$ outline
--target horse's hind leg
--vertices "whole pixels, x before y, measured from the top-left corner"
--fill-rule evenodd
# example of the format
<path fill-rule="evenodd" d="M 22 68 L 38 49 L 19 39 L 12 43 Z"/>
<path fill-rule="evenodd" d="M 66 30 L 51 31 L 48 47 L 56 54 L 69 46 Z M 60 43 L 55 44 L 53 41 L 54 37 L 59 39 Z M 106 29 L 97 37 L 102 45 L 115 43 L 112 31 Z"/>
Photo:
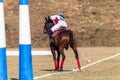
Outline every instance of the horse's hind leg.
<path fill-rule="evenodd" d="M 56 57 L 55 50 L 51 48 L 51 50 L 53 57 L 54 64 L 55 70 L 58 70 L 58 63 L 56 59 Z"/>
<path fill-rule="evenodd" d="M 58 68 L 59 68 L 60 56 L 60 52 L 61 51 L 57 50 L 57 55 L 58 53 L 57 58 Z"/>
<path fill-rule="evenodd" d="M 77 49 L 77 45 L 75 41 L 74 43 L 70 44 L 70 47 L 73 49 L 77 63 L 79 70 L 81 67 L 79 56 Z"/>
<path fill-rule="evenodd" d="M 62 48 L 60 48 L 60 52 L 62 56 L 62 58 L 60 66 L 60 71 L 64 70 L 63 69 L 64 62 L 66 57 L 64 53 L 64 49 Z"/>

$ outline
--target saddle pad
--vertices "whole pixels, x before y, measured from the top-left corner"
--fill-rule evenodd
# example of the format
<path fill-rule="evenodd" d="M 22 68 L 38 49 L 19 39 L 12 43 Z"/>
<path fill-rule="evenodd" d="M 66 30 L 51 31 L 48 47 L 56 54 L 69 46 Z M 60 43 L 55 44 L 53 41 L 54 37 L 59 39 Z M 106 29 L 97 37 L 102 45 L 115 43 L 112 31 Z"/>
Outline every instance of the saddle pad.
<path fill-rule="evenodd" d="M 58 30 L 54 32 L 52 36 L 55 37 L 61 32 L 64 30 Z"/>

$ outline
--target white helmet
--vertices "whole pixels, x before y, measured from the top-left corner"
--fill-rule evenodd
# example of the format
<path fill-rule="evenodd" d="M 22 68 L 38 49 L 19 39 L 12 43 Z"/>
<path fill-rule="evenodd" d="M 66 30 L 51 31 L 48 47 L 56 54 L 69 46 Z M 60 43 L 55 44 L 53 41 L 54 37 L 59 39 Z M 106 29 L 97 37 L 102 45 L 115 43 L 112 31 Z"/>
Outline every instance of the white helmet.
<path fill-rule="evenodd" d="M 58 15 L 63 17 L 64 19 L 64 17 L 63 13 L 58 13 Z"/>

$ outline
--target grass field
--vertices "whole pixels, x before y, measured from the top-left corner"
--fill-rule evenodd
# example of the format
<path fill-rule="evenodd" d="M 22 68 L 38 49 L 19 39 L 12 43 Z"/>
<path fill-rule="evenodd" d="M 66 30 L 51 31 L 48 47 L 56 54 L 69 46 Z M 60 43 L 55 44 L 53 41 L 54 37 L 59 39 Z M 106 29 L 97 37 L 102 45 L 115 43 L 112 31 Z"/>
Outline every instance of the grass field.
<path fill-rule="evenodd" d="M 120 56 L 118 56 L 116 57 L 111 59 L 94 65 L 89 67 L 82 70 L 82 72 L 74 72 L 67 74 L 60 74 L 58 75 L 56 74 L 52 76 L 47 77 L 40 79 L 42 78 L 35 79 L 38 80 L 70 80 L 120 80 L 120 64 L 119 59 L 120 61 Z M 110 56 L 115 55 L 115 54 L 120 52 L 120 48 L 116 47 L 91 47 L 93 48 L 88 47 L 86 48 L 79 48 L 78 50 L 80 55 L 81 61 L 82 66 L 84 66 L 88 64 L 86 58 L 93 60 L 91 62 L 91 63 L 101 59 L 103 59 Z M 52 59 L 52 56 L 33 56 L 33 66 L 34 78 L 37 77 L 39 77 L 43 75 L 57 73 L 57 72 L 52 71 L 54 67 Z M 8 74 L 9 80 L 18 80 L 18 57 L 16 56 L 9 56 L 7 57 L 8 63 Z M 67 51 L 66 52 L 66 59 L 64 67 L 64 71 L 62 72 L 71 72 L 68 70 L 74 69 L 72 68 L 77 69 L 77 65 L 75 60 L 74 55 L 71 49 Z"/>

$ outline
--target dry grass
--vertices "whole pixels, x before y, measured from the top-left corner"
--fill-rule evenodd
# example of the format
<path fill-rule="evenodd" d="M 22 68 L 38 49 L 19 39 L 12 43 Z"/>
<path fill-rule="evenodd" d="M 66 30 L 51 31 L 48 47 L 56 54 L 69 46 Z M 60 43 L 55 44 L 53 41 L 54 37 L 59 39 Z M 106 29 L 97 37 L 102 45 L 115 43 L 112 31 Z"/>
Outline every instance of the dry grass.
<path fill-rule="evenodd" d="M 56 75 L 44 78 L 44 80 L 48 80 L 52 79 L 57 80 L 119 80 L 120 78 L 119 73 L 120 75 L 120 65 L 119 61 L 120 57 L 119 56 L 107 61 L 105 61 L 103 62 L 90 67 L 85 69 L 81 72 L 78 72 L 67 74 Z M 120 52 L 120 48 L 114 47 L 109 48 L 105 47 L 99 47 L 93 48 L 87 47 L 89 48 L 79 48 L 79 54 L 83 55 L 79 58 L 81 58 L 81 62 L 82 66 L 89 64 L 87 63 L 85 58 L 87 58 L 92 59 L 92 63 L 93 62 L 97 60 L 102 59 Z M 50 73 L 56 73 L 52 71 L 51 71 L 54 67 L 53 63 L 52 56 L 33 56 L 33 65 L 34 77 L 44 75 Z M 9 57 L 7 58 L 8 62 L 8 67 L 9 79 L 12 80 L 17 80 L 18 78 L 18 57 Z M 74 57 L 74 55 L 71 50 L 67 50 L 69 51 L 66 51 L 66 60 L 64 66 L 64 70 L 68 70 L 73 68 L 76 69 L 77 67 L 76 61 Z M 42 79 L 37 79 L 40 80 Z M 84 54 L 84 58 L 83 56 Z"/>

